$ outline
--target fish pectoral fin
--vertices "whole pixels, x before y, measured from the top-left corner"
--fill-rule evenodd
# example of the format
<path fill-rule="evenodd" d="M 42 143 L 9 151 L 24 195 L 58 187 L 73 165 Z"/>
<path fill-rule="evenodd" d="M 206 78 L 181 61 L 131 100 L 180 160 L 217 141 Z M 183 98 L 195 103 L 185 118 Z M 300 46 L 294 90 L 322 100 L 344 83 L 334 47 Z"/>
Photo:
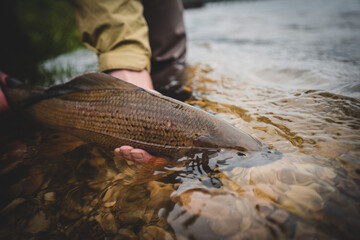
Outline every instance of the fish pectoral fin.
<path fill-rule="evenodd" d="M 165 166 L 169 164 L 170 160 L 166 158 L 162 157 L 152 157 L 147 163 L 152 165 L 155 166 Z"/>

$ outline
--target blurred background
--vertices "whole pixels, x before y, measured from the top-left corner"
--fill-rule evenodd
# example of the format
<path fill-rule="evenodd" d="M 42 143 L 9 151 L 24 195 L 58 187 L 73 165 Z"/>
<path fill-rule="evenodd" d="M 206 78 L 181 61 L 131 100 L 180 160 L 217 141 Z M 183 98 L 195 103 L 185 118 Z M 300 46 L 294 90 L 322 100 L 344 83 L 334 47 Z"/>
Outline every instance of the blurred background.
<path fill-rule="evenodd" d="M 0 4 L 0 29 L 2 29 L 0 50 L 1 54 L 0 67 L 4 72 L 33 84 L 52 84 L 54 81 L 54 74 L 67 72 L 67 69 L 44 69 L 38 64 L 47 59 L 52 58 L 60 54 L 72 51 L 83 46 L 78 32 L 74 17 L 71 1 L 65 0 L 50 1 L 36 0 L 27 1 L 25 0 L 18 0 L 14 1 L 8 0 L 1 0 Z M 207 2 L 211 2 L 211 0 L 183 0 L 184 8 L 194 8 L 203 6 Z"/>
<path fill-rule="evenodd" d="M 307 83 L 330 90 L 352 96 L 359 96 L 359 63 L 360 59 L 359 2 L 355 0 L 305 1 L 288 0 L 244 1 L 183 0 L 185 8 L 185 19 L 188 36 L 188 60 L 190 64 L 213 62 L 233 65 L 232 71 L 246 71 L 260 80 L 265 77 L 274 77 L 285 80 L 291 75 L 297 79 L 291 83 L 301 86 L 303 79 L 308 79 Z M 79 36 L 70 1 L 63 0 L 53 1 L 34 0 L 30 1 L 22 0 L 11 1 L 2 0 L 0 13 L 2 34 L 0 47 L 1 55 L 0 63 L 1 69 L 7 73 L 31 84 L 50 85 L 84 71 L 97 69 L 96 60 L 90 51 L 73 52 L 73 56 L 52 63 L 44 61 L 83 47 Z"/>

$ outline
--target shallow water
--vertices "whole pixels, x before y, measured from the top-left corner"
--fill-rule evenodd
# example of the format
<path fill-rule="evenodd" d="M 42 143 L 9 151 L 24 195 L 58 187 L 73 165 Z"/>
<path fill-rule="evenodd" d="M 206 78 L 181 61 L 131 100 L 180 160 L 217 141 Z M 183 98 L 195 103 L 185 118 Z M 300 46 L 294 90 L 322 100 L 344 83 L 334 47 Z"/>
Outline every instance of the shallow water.
<path fill-rule="evenodd" d="M 195 96 L 187 102 L 215 114 L 262 141 L 273 150 L 282 153 L 281 157 L 261 156 L 241 156 L 225 151 L 213 154 L 194 155 L 192 160 L 184 159 L 171 168 L 153 167 L 133 164 L 120 159 L 114 159 L 111 152 L 84 143 L 68 135 L 39 128 L 16 119 L 2 131 L 1 144 L 1 221 L 0 238 L 5 239 L 38 238 L 105 239 L 298 239 L 357 239 L 360 232 L 360 123 L 359 119 L 360 111 L 360 2 L 356 0 L 279 1 L 269 1 L 218 3 L 208 4 L 203 8 L 186 11 L 185 16 L 189 37 L 190 85 Z M 71 75 L 96 68 L 96 57 L 83 49 L 44 63 L 49 69 L 71 66 Z M 68 77 L 59 75 L 59 82 Z"/>

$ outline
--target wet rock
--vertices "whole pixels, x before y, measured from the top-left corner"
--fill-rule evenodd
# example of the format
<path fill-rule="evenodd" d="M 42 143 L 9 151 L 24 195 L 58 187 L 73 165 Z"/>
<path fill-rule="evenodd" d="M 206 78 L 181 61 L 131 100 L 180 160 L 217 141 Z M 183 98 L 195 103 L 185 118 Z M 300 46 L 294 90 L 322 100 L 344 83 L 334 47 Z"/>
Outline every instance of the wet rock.
<path fill-rule="evenodd" d="M 328 179 L 334 179 L 337 175 L 334 171 L 333 169 L 326 167 L 319 167 L 317 171 L 316 170 L 316 175 L 321 178 L 325 178 L 324 177 Z"/>
<path fill-rule="evenodd" d="M 82 208 L 82 212 L 86 215 L 87 215 L 91 212 L 92 212 L 94 208 L 88 205 L 86 205 Z M 91 218 L 92 217 L 93 219 L 93 216 L 89 217 Z"/>
<path fill-rule="evenodd" d="M 34 193 L 39 189 L 43 182 L 44 177 L 43 176 L 43 172 L 41 169 L 37 168 L 33 168 L 28 172 L 30 172 L 30 176 L 23 181 L 23 187 L 26 195 L 30 195 Z"/>
<path fill-rule="evenodd" d="M 30 233 L 34 234 L 45 231 L 49 228 L 51 222 L 50 219 L 48 219 L 43 211 L 39 211 L 29 222 L 28 225 L 24 231 Z"/>
<path fill-rule="evenodd" d="M 231 173 L 233 177 L 230 177 L 235 181 L 241 186 L 248 185 L 250 181 L 250 178 L 249 169 L 242 168 L 238 167 L 235 167 L 231 172 Z"/>
<path fill-rule="evenodd" d="M 21 197 L 25 187 L 22 182 L 17 182 L 19 183 L 16 183 L 10 186 L 9 192 L 9 196 L 14 197 L 12 198 Z"/>
<path fill-rule="evenodd" d="M 174 239 L 171 234 L 167 232 L 163 229 L 156 226 L 144 226 L 138 235 L 139 240 L 140 239 L 149 240 L 163 240 L 161 239 L 168 240 L 172 240 Z"/>
<path fill-rule="evenodd" d="M 301 240 L 314 239 L 336 239 L 336 238 L 332 236 L 326 235 L 322 232 L 317 229 L 313 226 L 302 222 L 297 222 L 296 225 L 295 235 L 294 238 L 297 239 Z"/>
<path fill-rule="evenodd" d="M 296 180 L 296 184 L 299 185 L 304 185 L 309 184 L 314 181 L 314 177 L 309 174 L 297 171 L 295 173 Z"/>
<path fill-rule="evenodd" d="M 256 204 L 256 208 L 261 217 L 265 218 L 265 217 L 269 216 L 273 211 L 274 213 L 274 206 L 268 202 L 263 201 L 265 202 L 260 202 Z"/>
<path fill-rule="evenodd" d="M 294 169 L 286 168 L 282 169 L 277 173 L 278 180 L 286 184 L 295 184 L 296 182 L 296 178 Z"/>
<path fill-rule="evenodd" d="M 170 196 L 174 191 L 172 184 L 166 184 L 156 181 L 152 181 L 148 183 L 148 189 L 150 193 L 150 197 L 149 206 L 153 207 L 158 209 L 166 205 L 166 203 L 170 202 Z"/>
<path fill-rule="evenodd" d="M 280 170 L 277 174 L 279 181 L 286 184 L 293 185 L 305 185 L 310 183 L 314 181 L 314 177 L 302 169 L 302 164 L 297 164 L 296 167 L 290 168 L 284 168 Z"/>
<path fill-rule="evenodd" d="M 59 132 L 57 133 L 51 134 L 44 139 L 44 140 L 41 144 L 40 152 L 43 156 L 48 157 L 50 157 L 63 154 L 71 151 L 84 144 L 86 144 L 74 136 L 64 133 Z"/>
<path fill-rule="evenodd" d="M 109 187 L 104 195 L 103 199 L 101 200 L 104 202 L 104 206 L 107 207 L 111 207 L 115 205 L 121 192 L 121 188 L 117 186 L 111 186 L 113 187 Z"/>
<path fill-rule="evenodd" d="M 356 199 L 358 199 L 360 198 L 360 194 L 359 191 L 355 191 L 353 190 L 358 189 L 357 184 L 353 181 L 349 179 L 338 179 L 336 186 L 339 190 L 345 192 L 349 195 Z"/>
<path fill-rule="evenodd" d="M 222 172 L 219 173 L 214 176 L 219 179 L 224 187 L 231 190 L 232 191 L 238 193 L 239 195 L 243 195 L 245 191 L 244 190 L 242 186 L 241 182 L 244 182 L 244 180 L 240 180 L 240 184 L 238 179 L 234 179 L 230 177 L 226 174 Z M 243 185 L 247 185 L 248 183 L 248 181 L 245 182 L 247 183 L 243 183 Z M 238 175 L 237 177 L 239 177 Z"/>
<path fill-rule="evenodd" d="M 290 214 L 287 212 L 283 210 L 279 209 L 276 210 L 268 217 L 279 224 L 284 224 L 287 219 L 289 218 Z"/>
<path fill-rule="evenodd" d="M 240 225 L 242 220 L 241 218 L 237 218 L 233 219 L 226 218 L 224 219 L 214 219 L 211 221 L 209 223 L 211 230 L 216 234 L 222 236 L 227 236 L 232 234 L 240 230 L 242 231 L 243 230 Z M 244 227 L 244 231 L 245 230 L 249 227 Z"/>
<path fill-rule="evenodd" d="M 272 234 L 272 233 L 265 228 L 261 228 L 259 229 L 252 229 L 248 231 L 242 231 L 228 238 L 230 240 L 262 240 L 273 239 Z"/>
<path fill-rule="evenodd" d="M 251 210 L 254 206 L 250 202 L 237 199 L 235 195 L 220 191 L 213 191 L 209 192 L 198 189 L 196 190 L 191 190 L 181 193 L 179 200 L 181 203 L 189 213 L 189 219 L 193 216 L 195 222 L 196 218 L 203 219 L 199 222 L 207 222 L 214 233 L 223 236 L 227 236 L 233 234 L 237 231 L 243 231 L 247 229 L 251 226 L 251 221 L 253 214 Z"/>
<path fill-rule="evenodd" d="M 336 191 L 335 187 L 332 186 L 327 183 L 323 182 L 320 182 L 318 183 L 315 182 L 310 184 L 306 187 L 308 187 L 312 189 L 318 193 L 323 196 L 324 195 L 332 193 Z"/>
<path fill-rule="evenodd" d="M 284 193 L 290 190 L 290 186 L 289 185 L 278 181 L 278 182 L 275 183 L 272 187 L 272 188 L 274 191 L 275 192 L 282 197 Z"/>
<path fill-rule="evenodd" d="M 104 205 L 106 207 L 111 207 L 115 205 L 116 203 L 116 201 L 112 201 L 108 202 L 105 202 Z"/>
<path fill-rule="evenodd" d="M 133 231 L 132 231 L 129 229 L 123 228 L 119 230 L 116 237 L 114 238 L 117 240 L 135 240 L 136 238 L 136 236 Z"/>
<path fill-rule="evenodd" d="M 293 209 L 300 214 L 304 214 L 308 211 L 317 211 L 324 207 L 324 203 L 322 197 L 315 191 L 314 190 L 307 187 L 302 186 L 292 185 L 289 191 L 286 192 L 286 198 L 284 199 L 283 200 L 281 204 L 289 209 Z"/>
<path fill-rule="evenodd" d="M 147 209 L 143 217 L 143 219 L 148 225 L 152 219 L 154 215 L 155 210 L 152 208 L 148 208 L 150 209 Z"/>
<path fill-rule="evenodd" d="M 73 210 L 66 210 L 68 211 L 63 211 L 62 216 L 70 220 L 74 220 L 80 218 L 81 216 L 82 215 L 78 212 Z"/>
<path fill-rule="evenodd" d="M 27 200 L 23 198 L 18 198 L 16 199 L 15 199 L 6 206 L 6 207 L 1 210 L 1 213 L 6 213 L 12 211 L 18 206 Z"/>
<path fill-rule="evenodd" d="M 140 221 L 144 221 L 144 216 L 145 210 L 143 209 L 133 209 L 125 213 L 122 213 L 117 216 L 120 223 L 125 224 L 134 224 L 139 222 Z"/>
<path fill-rule="evenodd" d="M 110 213 L 104 213 L 106 214 L 96 216 L 95 219 L 100 225 L 104 231 L 110 233 L 115 234 L 117 231 L 117 227 L 114 215 Z"/>
<path fill-rule="evenodd" d="M 254 189 L 254 193 L 257 198 L 261 198 L 266 199 L 272 202 L 278 202 L 278 201 L 280 197 L 279 193 L 275 192 L 269 185 L 265 184 L 258 184 Z"/>
<path fill-rule="evenodd" d="M 49 202 L 54 201 L 55 201 L 55 193 L 53 192 L 47 192 L 49 193 L 45 193 L 44 196 L 44 200 Z"/>
<path fill-rule="evenodd" d="M 243 176 L 247 175 L 248 171 L 248 169 L 239 167 L 235 167 L 231 172 L 234 176 L 239 176 L 239 175 Z"/>
<path fill-rule="evenodd" d="M 338 146 L 338 144 L 334 142 L 319 142 L 318 145 L 318 154 L 325 157 L 330 158 L 335 158 L 339 156 L 344 153 L 344 149 Z"/>
<path fill-rule="evenodd" d="M 0 170 L 0 175 L 8 173 L 11 171 L 15 170 L 18 166 L 24 163 L 24 158 L 28 155 L 27 152 L 27 146 L 23 143 L 19 141 L 15 141 L 5 145 L 2 145 L 3 149 L 7 149 L 7 152 L 2 154 L 2 156 L 0 156 L 0 160 L 2 164 L 2 168 Z"/>
<path fill-rule="evenodd" d="M 276 174 L 277 171 L 267 166 L 261 166 L 263 167 L 256 168 L 252 168 L 250 171 L 250 182 L 254 184 L 264 183 L 267 184 L 273 184 L 275 183 L 277 179 Z"/>

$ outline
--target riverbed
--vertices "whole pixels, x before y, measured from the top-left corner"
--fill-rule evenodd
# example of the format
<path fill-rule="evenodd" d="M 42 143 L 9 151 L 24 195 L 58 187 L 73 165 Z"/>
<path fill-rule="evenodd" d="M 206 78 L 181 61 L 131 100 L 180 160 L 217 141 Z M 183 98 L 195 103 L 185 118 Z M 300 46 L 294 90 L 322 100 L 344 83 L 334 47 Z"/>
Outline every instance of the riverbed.
<path fill-rule="evenodd" d="M 245 1 L 210 3 L 201 8 L 186 10 L 184 14 L 188 35 L 189 86 L 194 95 L 186 102 L 211 113 L 260 140 L 276 153 L 276 158 L 257 157 L 247 158 L 223 152 L 211 155 L 200 155 L 180 161 L 176 166 L 163 168 L 156 166 L 138 165 L 113 157 L 112 152 L 87 144 L 72 136 L 39 127 L 15 118 L 2 129 L 1 142 L 1 219 L 0 238 L 5 239 L 201 239 L 357 239 L 360 232 L 360 3 L 356 0 L 276 0 L 272 1 Z M 46 69 L 57 69 L 59 83 L 81 72 L 97 70 L 96 56 L 88 50 L 81 49 L 47 61 L 42 65 Z"/>

